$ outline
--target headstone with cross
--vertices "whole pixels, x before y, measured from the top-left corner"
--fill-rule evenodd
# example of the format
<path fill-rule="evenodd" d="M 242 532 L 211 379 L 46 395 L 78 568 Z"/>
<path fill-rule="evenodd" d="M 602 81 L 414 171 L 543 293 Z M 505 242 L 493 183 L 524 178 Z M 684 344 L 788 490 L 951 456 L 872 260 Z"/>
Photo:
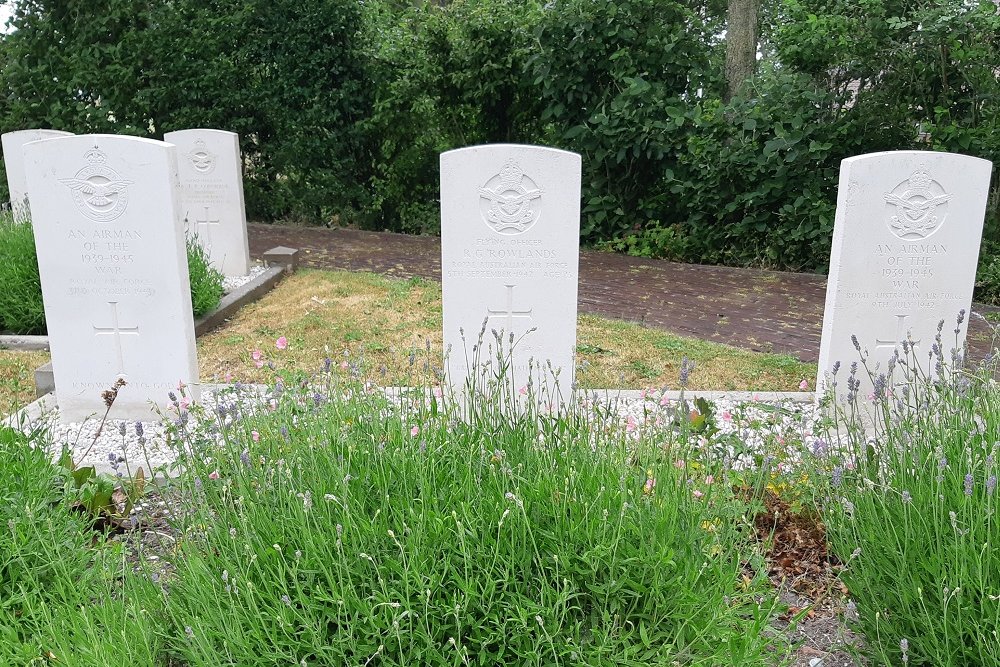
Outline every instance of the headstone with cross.
<path fill-rule="evenodd" d="M 924 371 L 933 374 L 935 365 L 926 363 L 941 320 L 946 322 L 946 331 L 959 330 L 942 342 L 944 360 L 950 361 L 950 349 L 964 340 L 971 302 L 992 166 L 988 161 L 973 157 L 937 152 L 903 151 L 870 154 L 849 158 L 842 163 L 816 386 L 821 390 L 832 388 L 835 380 L 838 399 L 847 394 L 846 370 L 865 354 L 867 367 L 876 374 L 887 372 L 890 357 L 917 349 L 909 364 L 920 363 Z M 861 398 L 868 397 L 873 386 L 867 372 L 859 372 Z M 838 361 L 842 370 L 836 378 L 831 374 Z M 861 353 L 856 350 L 851 335 L 856 337 Z M 958 324 L 960 311 L 965 313 L 962 323 Z"/>
<path fill-rule="evenodd" d="M 144 421 L 158 418 L 150 405 L 169 408 L 168 394 L 183 381 L 190 396 L 197 396 L 198 373 L 185 246 L 183 213 L 178 204 L 176 148 L 163 142 L 123 136 L 85 135 L 28 143 L 23 151 L 60 420 L 75 423 L 106 410 L 102 394 L 121 377 L 128 383 L 119 390 L 109 417 Z"/>
<path fill-rule="evenodd" d="M 12 212 L 15 220 L 20 221 L 26 220 L 29 215 L 27 200 L 27 187 L 24 170 L 23 147 L 30 142 L 73 135 L 63 131 L 44 129 L 30 129 L 5 133 L 0 136 L 0 143 L 2 143 L 4 165 L 9 191 L 9 196 Z"/>
<path fill-rule="evenodd" d="M 189 223 L 197 233 L 198 239 L 207 252 L 211 264 L 227 276 L 241 276 L 249 273 L 250 265 L 242 174 L 243 162 L 240 152 L 238 135 L 228 131 L 208 129 L 189 129 L 165 133 L 164 140 L 177 146 L 178 154 L 182 210 L 189 211 Z"/>
<path fill-rule="evenodd" d="M 469 362 L 495 362 L 498 346 L 508 353 L 514 343 L 506 381 L 520 390 L 530 385 L 536 389 L 547 386 L 550 398 L 567 399 L 573 381 L 576 332 L 581 166 L 580 155 L 550 148 L 518 145 L 485 145 L 456 150 L 441 154 L 441 192 L 443 319 L 447 383 L 460 391 L 473 368 Z"/>

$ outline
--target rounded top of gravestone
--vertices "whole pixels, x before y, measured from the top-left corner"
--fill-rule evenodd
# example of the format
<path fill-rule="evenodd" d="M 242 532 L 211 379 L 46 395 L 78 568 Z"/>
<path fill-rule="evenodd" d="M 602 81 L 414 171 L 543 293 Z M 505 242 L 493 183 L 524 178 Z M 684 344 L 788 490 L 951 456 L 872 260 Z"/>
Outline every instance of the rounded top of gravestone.
<path fill-rule="evenodd" d="M 842 160 L 842 166 L 870 161 L 875 162 L 886 161 L 890 163 L 916 160 L 928 163 L 932 162 L 945 161 L 956 164 L 964 163 L 969 164 L 985 163 L 992 166 L 989 160 L 973 156 L 942 151 L 899 150 L 901 151 L 885 151 L 870 153 L 849 157 Z"/>
<path fill-rule="evenodd" d="M 466 153 L 501 151 L 545 152 L 550 153 L 562 154 L 580 159 L 580 155 L 571 151 L 552 147 L 536 145 L 522 144 L 480 144 L 454 149 L 441 153 L 441 158 L 457 154 Z"/>
<path fill-rule="evenodd" d="M 165 133 L 164 140 L 169 143 L 176 144 L 179 150 L 181 157 L 186 159 L 197 174 L 207 175 L 214 172 L 218 164 L 220 150 L 232 150 L 238 152 L 239 148 L 239 137 L 235 132 L 213 129 L 194 128 Z"/>
<path fill-rule="evenodd" d="M 74 136 L 73 133 L 64 131 L 48 129 L 25 129 L 4 133 L 0 135 L 4 138 L 11 138 L 20 139 L 22 142 L 69 136 Z"/>

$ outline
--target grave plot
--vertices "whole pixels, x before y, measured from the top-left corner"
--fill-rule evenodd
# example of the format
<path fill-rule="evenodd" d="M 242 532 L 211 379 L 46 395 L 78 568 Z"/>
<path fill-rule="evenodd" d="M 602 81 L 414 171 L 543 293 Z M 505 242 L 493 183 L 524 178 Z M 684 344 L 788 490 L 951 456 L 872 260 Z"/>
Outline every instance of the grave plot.
<path fill-rule="evenodd" d="M 183 225 L 179 209 L 174 148 L 164 142 L 120 136 L 88 135 L 34 142 L 25 147 L 25 163 L 60 417 L 64 423 L 80 421 L 106 410 L 102 393 L 120 380 L 126 381 L 115 401 L 111 416 L 122 419 L 150 419 L 152 405 L 166 407 L 168 393 L 184 382 L 196 397 L 198 374 Z"/>
<path fill-rule="evenodd" d="M 489 145 L 456 150 L 441 154 L 441 187 L 443 323 L 448 381 L 453 388 L 461 389 L 475 361 L 484 362 L 500 347 L 513 354 L 504 362 L 511 367 L 514 386 L 554 387 L 556 376 L 563 396 L 568 396 L 573 381 L 576 335 L 581 157 L 577 154 L 537 146 Z"/>
<path fill-rule="evenodd" d="M 817 387 L 829 389 L 836 378 L 838 399 L 847 396 L 849 367 L 864 354 L 869 368 L 877 375 L 888 372 L 891 358 L 911 352 L 926 372 L 934 374 L 937 359 L 951 360 L 950 351 L 963 346 L 967 328 L 991 172 L 991 162 L 977 158 L 939 152 L 899 151 L 858 156 L 844 160 L 842 164 L 819 361 Z M 873 389 L 873 383 L 863 369 L 858 371 L 859 394 L 865 398 Z M 832 372 L 837 363 L 840 369 L 835 379 Z M 938 339 L 940 321 L 945 325 Z"/>

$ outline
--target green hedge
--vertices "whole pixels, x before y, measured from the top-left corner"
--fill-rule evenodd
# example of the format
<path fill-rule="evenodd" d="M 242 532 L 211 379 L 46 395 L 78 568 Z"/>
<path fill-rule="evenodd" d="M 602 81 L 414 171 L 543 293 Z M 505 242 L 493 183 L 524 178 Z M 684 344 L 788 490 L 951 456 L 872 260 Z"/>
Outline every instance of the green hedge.
<path fill-rule="evenodd" d="M 577 151 L 584 156 L 582 241 L 628 252 L 684 260 L 824 272 L 827 263 L 840 159 L 876 150 L 927 149 L 961 152 L 1000 162 L 999 18 L 992 1 L 943 0 L 930 6 L 867 0 L 863 12 L 850 0 L 781 0 L 762 9 L 759 73 L 739 98 L 723 103 L 725 7 L 673 0 L 458 0 L 446 3 L 387 0 L 178 0 L 141 9 L 124 0 L 21 0 L 14 3 L 16 30 L 0 39 L 4 104 L 0 111 L 0 130 L 43 127 L 161 137 L 164 131 L 193 126 L 219 127 L 240 133 L 245 158 L 247 211 L 256 220 L 292 219 L 317 224 L 345 223 L 404 232 L 437 233 L 439 153 L 480 142 L 536 143 Z M 1000 236 L 996 185 L 987 220 L 984 266 L 995 263 Z"/>

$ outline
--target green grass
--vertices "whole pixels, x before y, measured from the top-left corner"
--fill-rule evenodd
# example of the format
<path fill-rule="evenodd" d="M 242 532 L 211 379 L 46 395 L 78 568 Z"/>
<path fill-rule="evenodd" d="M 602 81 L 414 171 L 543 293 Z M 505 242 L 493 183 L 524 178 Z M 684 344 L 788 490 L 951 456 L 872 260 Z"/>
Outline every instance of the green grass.
<path fill-rule="evenodd" d="M 279 409 L 225 426 L 226 446 L 205 448 L 197 434 L 189 434 L 183 482 L 193 503 L 188 521 L 202 536 L 187 542 L 169 596 L 171 647 L 189 665 L 215 665 L 222 654 L 236 664 L 350 664 L 415 665 L 504 664 L 532 665 L 681 664 L 766 664 L 767 605 L 758 608 L 756 596 L 767 595 L 759 579 L 746 586 L 741 574 L 752 550 L 738 529 L 705 530 L 721 514 L 736 514 L 723 484 L 712 500 L 695 496 L 684 472 L 672 464 L 688 450 L 676 436 L 673 450 L 664 450 L 664 432 L 633 442 L 618 428 L 596 437 L 595 424 L 566 418 L 508 417 L 483 404 L 470 422 L 458 420 L 438 403 L 407 402 L 400 408 L 375 395 L 344 387 L 335 375 L 322 378 L 321 397 L 287 391 Z M 299 386 L 300 375 L 286 377 L 284 387 Z M 350 389 L 351 399 L 325 401 Z M 655 475 L 655 488 L 644 494 L 646 482 Z M 695 484 L 711 492 L 700 472 Z"/>
<path fill-rule="evenodd" d="M 30 224 L 15 223 L 9 212 L 0 214 L 0 331 L 10 331 L 23 334 L 40 334 L 45 332 L 45 317 L 33 233 Z"/>
<path fill-rule="evenodd" d="M 58 473 L 42 450 L 30 447 L 28 438 L 0 426 L 0 553 L 0 665 L 99 665 L 122 664 L 153 665 L 161 649 L 153 622 L 161 597 L 153 585 L 132 573 L 115 549 L 106 544 L 102 536 L 93 532 L 82 515 L 72 510 Z"/>

